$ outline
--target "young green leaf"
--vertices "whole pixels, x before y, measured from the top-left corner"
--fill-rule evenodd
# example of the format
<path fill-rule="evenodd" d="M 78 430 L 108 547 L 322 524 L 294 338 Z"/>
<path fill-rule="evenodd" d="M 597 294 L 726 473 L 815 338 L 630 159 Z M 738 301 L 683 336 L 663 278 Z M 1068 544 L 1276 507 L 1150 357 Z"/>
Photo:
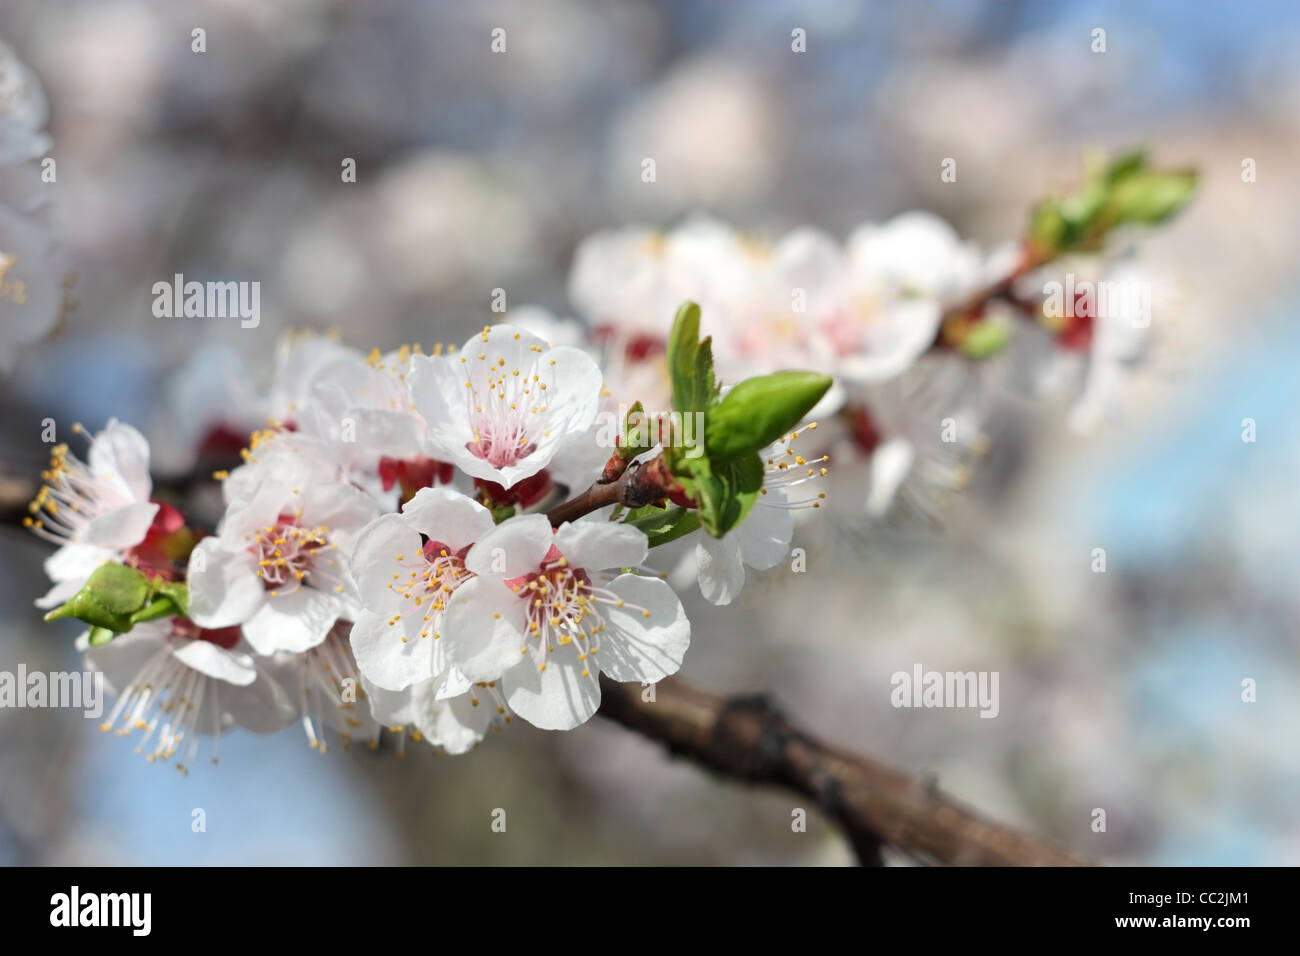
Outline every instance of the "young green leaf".
<path fill-rule="evenodd" d="M 760 450 L 795 427 L 826 393 L 833 381 L 829 376 L 809 371 L 784 371 L 745 380 L 734 387 L 705 418 L 706 451 L 715 461 L 735 458 Z"/>
<path fill-rule="evenodd" d="M 653 505 L 640 509 L 636 509 L 635 517 L 629 515 L 627 523 L 634 525 L 646 534 L 651 549 L 681 537 L 699 528 L 700 524 L 699 515 L 694 511 L 676 506 L 667 509 Z"/>
<path fill-rule="evenodd" d="M 1162 172 L 1154 170 L 1142 170 L 1124 177 L 1113 185 L 1108 201 L 1117 222 L 1128 222 L 1151 225 L 1161 223 L 1174 215 L 1190 201 L 1197 184 L 1197 174 L 1191 171 Z"/>
<path fill-rule="evenodd" d="M 699 344 L 700 310 L 698 305 L 693 302 L 686 302 L 679 308 L 669 335 L 666 358 L 671 385 L 674 408 L 680 411 L 697 411 L 697 375 L 696 362 Z"/>

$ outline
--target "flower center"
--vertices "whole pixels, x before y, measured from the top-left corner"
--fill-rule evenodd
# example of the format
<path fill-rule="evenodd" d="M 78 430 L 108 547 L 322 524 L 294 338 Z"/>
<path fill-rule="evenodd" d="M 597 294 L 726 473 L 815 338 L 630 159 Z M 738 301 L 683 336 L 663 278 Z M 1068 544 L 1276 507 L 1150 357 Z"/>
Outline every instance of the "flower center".
<path fill-rule="evenodd" d="M 306 527 L 298 524 L 296 516 L 281 514 L 276 524 L 267 526 L 256 534 L 249 549 L 258 561 L 258 576 L 273 597 L 286 587 L 295 591 L 308 574 L 321 578 L 322 582 L 337 583 L 337 578 L 321 568 L 320 552 L 332 549 L 327 526 Z"/>
<path fill-rule="evenodd" d="M 428 540 L 418 555 L 396 554 L 397 569 L 386 587 L 401 596 L 403 607 L 388 620 L 388 627 L 394 627 L 413 621 L 417 624 L 419 637 L 439 639 L 441 635 L 437 629 L 447 601 L 458 586 L 474 576 L 465 568 L 464 559 L 469 547 L 456 552 L 442 542 Z M 408 641 L 408 636 L 404 633 L 401 638 L 404 643 Z"/>
<path fill-rule="evenodd" d="M 531 652 L 540 671 L 545 671 L 548 657 L 561 648 L 574 647 L 578 661 L 583 663 L 582 678 L 591 677 L 591 671 L 585 660 L 597 653 L 601 634 L 608 628 L 602 606 L 630 607 L 649 617 L 649 610 L 628 604 L 611 591 L 595 584 L 587 570 L 572 567 L 556 547 L 552 545 L 538 571 L 508 580 L 506 584 L 527 603 L 525 618 L 525 638 L 537 641 L 531 649 L 527 643 L 521 649 L 522 655 Z"/>
<path fill-rule="evenodd" d="M 553 381 L 550 372 L 556 361 L 542 362 L 540 345 L 529 348 L 539 355 L 522 367 L 509 368 L 505 357 L 490 358 L 486 352 L 479 352 L 476 358 L 463 355 L 460 361 L 467 366 L 466 398 L 474 438 L 465 445 L 472 454 L 497 468 L 515 464 L 535 451 L 537 431 L 544 427 L 545 392 Z M 485 329 L 481 340 L 487 344 L 489 331 Z"/>

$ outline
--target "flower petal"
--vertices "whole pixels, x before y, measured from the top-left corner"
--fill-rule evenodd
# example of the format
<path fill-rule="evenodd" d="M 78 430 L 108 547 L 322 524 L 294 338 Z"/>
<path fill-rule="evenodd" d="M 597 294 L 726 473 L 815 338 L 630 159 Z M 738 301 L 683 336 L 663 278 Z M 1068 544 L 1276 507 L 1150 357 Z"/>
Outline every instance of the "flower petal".
<path fill-rule="evenodd" d="M 310 525 L 326 526 L 331 542 L 338 544 L 345 553 L 350 551 L 357 532 L 379 514 L 378 506 L 372 497 L 353 485 L 341 483 L 314 483 L 302 489 L 302 521 Z"/>
<path fill-rule="evenodd" d="M 151 502 L 139 502 L 110 510 L 97 516 L 88 522 L 80 537 L 85 543 L 115 550 L 127 550 L 143 541 L 160 506 Z"/>
<path fill-rule="evenodd" d="M 573 567 L 595 570 L 638 566 L 645 560 L 649 549 L 648 540 L 643 532 L 630 525 L 611 522 L 581 520 L 562 524 L 555 532 L 554 543 Z"/>
<path fill-rule="evenodd" d="M 488 681 L 498 679 L 504 671 L 519 661 L 521 648 L 526 643 L 523 629 L 526 602 L 500 581 L 488 578 L 475 578 L 459 586 L 449 601 L 443 620 L 443 639 L 448 641 L 447 658 L 463 675 L 473 681 Z"/>
<path fill-rule="evenodd" d="M 152 486 L 149 469 L 149 446 L 143 435 L 132 426 L 110 419 L 106 427 L 92 440 L 88 454 L 88 465 L 98 481 L 108 483 L 125 498 L 145 502 L 151 494 Z"/>
<path fill-rule="evenodd" d="M 408 525 L 431 539 L 448 545 L 457 551 L 474 543 L 494 528 L 491 512 L 482 505 L 460 492 L 446 488 L 425 487 L 419 490 L 414 497 L 402 507 L 401 517 Z"/>
<path fill-rule="evenodd" d="M 225 723 L 234 723 L 255 733 L 273 733 L 291 724 L 300 714 L 293 698 L 275 678 L 266 667 L 259 667 L 256 680 L 245 686 L 222 684 L 209 686 L 208 693 L 216 692 L 218 704 Z"/>
<path fill-rule="evenodd" d="M 187 576 L 190 619 L 204 628 L 221 628 L 244 623 L 256 613 L 266 598 L 266 592 L 257 574 L 256 561 L 250 553 L 225 551 L 218 538 L 207 538 L 200 542 L 191 554 Z"/>
<path fill-rule="evenodd" d="M 101 565 L 111 560 L 114 556 L 111 551 L 98 546 L 73 542 L 62 546 L 45 560 L 44 567 L 47 575 L 54 581 L 76 580 L 82 582 Z"/>
<path fill-rule="evenodd" d="M 385 514 L 371 522 L 358 534 L 350 563 L 364 606 L 376 611 L 393 610 L 400 602 L 396 591 L 389 586 L 401 563 L 418 560 L 423 551 L 419 533 L 397 514 Z M 403 557 L 403 562 L 398 561 L 398 554 Z"/>
<path fill-rule="evenodd" d="M 300 653 L 319 645 L 325 638 L 339 616 L 340 602 L 332 595 L 328 595 L 309 587 L 300 587 L 294 590 L 267 597 L 261 607 L 244 625 L 245 636 L 258 654 L 269 655 L 280 651 Z"/>
<path fill-rule="evenodd" d="M 544 515 L 534 514 L 513 517 L 498 525 L 478 542 L 466 556 L 466 567 L 476 574 L 510 578 L 537 571 L 554 541 L 551 525 Z"/>
<path fill-rule="evenodd" d="M 729 534 L 735 537 L 744 561 L 749 567 L 761 570 L 770 569 L 782 561 L 789 552 L 794 529 L 793 515 L 786 506 L 787 494 L 783 488 L 768 489 L 768 494 L 761 496 L 743 522 Z"/>
<path fill-rule="evenodd" d="M 608 587 L 627 604 L 605 608 L 607 627 L 599 647 L 598 659 L 601 671 L 618 681 L 655 682 L 679 670 L 690 641 L 690 625 L 677 594 L 660 579 L 628 574 L 616 578 Z"/>
<path fill-rule="evenodd" d="M 72 598 L 86 582 L 86 577 L 77 577 L 59 581 L 44 595 L 34 602 L 35 606 L 42 609 L 49 609 L 59 606 Z"/>
<path fill-rule="evenodd" d="M 731 603 L 744 587 L 745 573 L 739 544 L 732 535 L 719 539 L 702 534 L 698 540 L 696 555 L 698 563 L 699 584 L 702 595 L 714 605 L 726 605 Z"/>
<path fill-rule="evenodd" d="M 432 697 L 417 699 L 415 724 L 428 740 L 453 755 L 467 752 L 483 739 L 493 720 L 498 715 L 497 704 L 477 688 L 471 688 L 464 693 L 449 700 L 437 700 Z"/>
<path fill-rule="evenodd" d="M 420 623 L 405 628 L 401 623 L 389 625 L 390 616 L 366 610 L 361 613 L 351 629 L 351 645 L 358 667 L 366 680 L 387 691 L 399 691 L 436 676 L 434 648 L 442 643 L 442 638 L 420 637 Z"/>
<path fill-rule="evenodd" d="M 521 661 L 502 677 L 502 688 L 511 710 L 530 723 L 542 729 L 569 730 L 582 724 L 597 711 L 600 701 L 599 681 L 594 670 L 585 678 L 576 661 L 551 658 L 543 671 L 528 658 Z"/>
<path fill-rule="evenodd" d="M 116 636 L 111 642 L 95 647 L 87 647 L 85 651 L 85 663 L 93 670 L 103 673 L 106 684 L 113 693 L 120 694 L 135 681 L 150 660 L 166 647 L 166 639 L 171 627 L 169 621 L 155 621 L 137 625 L 129 632 Z"/>
<path fill-rule="evenodd" d="M 173 653 L 176 658 L 191 668 L 207 676 L 238 686 L 247 686 L 257 679 L 257 669 L 250 655 L 233 652 L 209 641 L 199 640 L 188 640 L 178 637 L 173 639 Z"/>

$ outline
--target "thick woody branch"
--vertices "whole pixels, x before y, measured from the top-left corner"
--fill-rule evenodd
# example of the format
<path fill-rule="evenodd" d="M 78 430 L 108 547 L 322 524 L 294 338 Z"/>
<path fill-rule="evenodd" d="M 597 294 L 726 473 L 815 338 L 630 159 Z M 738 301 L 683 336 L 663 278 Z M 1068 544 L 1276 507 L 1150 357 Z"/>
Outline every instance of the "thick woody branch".
<path fill-rule="evenodd" d="M 891 846 L 923 861 L 955 865 L 1075 866 L 1085 863 L 1052 845 L 989 821 L 945 797 L 932 782 L 914 778 L 863 756 L 826 745 L 793 725 L 766 696 L 724 697 L 701 691 L 673 677 L 657 683 L 653 702 L 643 700 L 641 685 L 618 683 L 602 677 L 601 715 L 665 745 L 671 753 L 685 757 L 724 776 L 747 783 L 774 785 L 808 798 L 841 827 L 864 863 L 878 863 L 880 846 Z"/>

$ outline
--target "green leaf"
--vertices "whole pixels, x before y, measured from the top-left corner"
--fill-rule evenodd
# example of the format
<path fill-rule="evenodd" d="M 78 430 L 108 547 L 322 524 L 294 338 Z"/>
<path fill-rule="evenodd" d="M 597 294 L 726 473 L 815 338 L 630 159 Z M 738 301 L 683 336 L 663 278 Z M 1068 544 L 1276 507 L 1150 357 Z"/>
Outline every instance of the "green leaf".
<path fill-rule="evenodd" d="M 1196 190 L 1197 176 L 1194 171 L 1163 172 L 1152 170 L 1143 170 L 1126 176 L 1112 186 L 1108 203 L 1116 222 L 1127 222 L 1151 225 L 1164 222 L 1183 208 L 1190 200 Z"/>
<path fill-rule="evenodd" d="M 680 411 L 697 411 L 697 377 L 696 360 L 699 344 L 700 308 L 693 302 L 686 302 L 678 310 L 669 336 L 666 357 L 671 385 L 674 408 Z"/>
<path fill-rule="evenodd" d="M 826 393 L 833 381 L 829 376 L 809 371 L 784 371 L 745 380 L 734 387 L 705 418 L 706 449 L 709 457 L 718 460 L 740 457 L 762 449 L 795 427 Z"/>
<path fill-rule="evenodd" d="M 1145 150 L 1131 150 L 1117 156 L 1107 164 L 1092 163 L 1080 186 L 1068 195 L 1050 197 L 1037 204 L 1030 215 L 1029 240 L 1040 260 L 1046 262 L 1072 250 L 1097 251 L 1103 248 L 1108 233 L 1117 226 L 1130 223 L 1153 225 L 1167 220 L 1189 202 L 1196 188 L 1197 178 L 1195 171 L 1162 171 L 1151 167 Z"/>
<path fill-rule="evenodd" d="M 1135 149 L 1117 156 L 1107 167 L 1104 174 L 1104 181 L 1107 186 L 1112 186 L 1120 180 L 1147 167 L 1148 163 L 1148 155 L 1145 149 Z"/>
<path fill-rule="evenodd" d="M 695 406 L 688 411 L 706 412 L 717 404 L 719 389 L 715 379 L 711 336 L 707 336 L 700 342 L 696 353 L 695 366 L 694 394 Z M 677 409 L 684 412 L 688 409 Z"/>
<path fill-rule="evenodd" d="M 761 492 L 764 473 L 763 462 L 756 451 L 732 460 L 714 463 L 705 458 L 690 460 L 691 474 L 688 486 L 698 506 L 699 523 L 712 537 L 721 538 L 746 518 Z"/>
<path fill-rule="evenodd" d="M 761 493 L 765 471 L 762 459 L 756 452 L 736 459 L 726 464 L 730 470 L 729 481 L 733 496 L 734 504 L 729 508 L 724 533 L 736 527 L 747 518 Z"/>
<path fill-rule="evenodd" d="M 699 515 L 694 511 L 679 507 L 664 508 L 656 505 L 650 505 L 630 513 L 626 523 L 632 524 L 646 534 L 651 548 L 670 542 L 700 528 Z"/>
<path fill-rule="evenodd" d="M 719 538 L 724 533 L 721 529 L 726 497 L 726 490 L 720 478 L 713 474 L 711 464 L 707 456 L 694 459 L 680 458 L 688 473 L 682 479 L 687 493 L 696 504 L 700 523 L 709 534 Z"/>
<path fill-rule="evenodd" d="M 1054 258 L 1063 243 L 1069 227 L 1057 201 L 1053 199 L 1045 199 L 1036 205 L 1031 212 L 1029 235 L 1031 243 L 1040 250 L 1044 259 Z"/>

